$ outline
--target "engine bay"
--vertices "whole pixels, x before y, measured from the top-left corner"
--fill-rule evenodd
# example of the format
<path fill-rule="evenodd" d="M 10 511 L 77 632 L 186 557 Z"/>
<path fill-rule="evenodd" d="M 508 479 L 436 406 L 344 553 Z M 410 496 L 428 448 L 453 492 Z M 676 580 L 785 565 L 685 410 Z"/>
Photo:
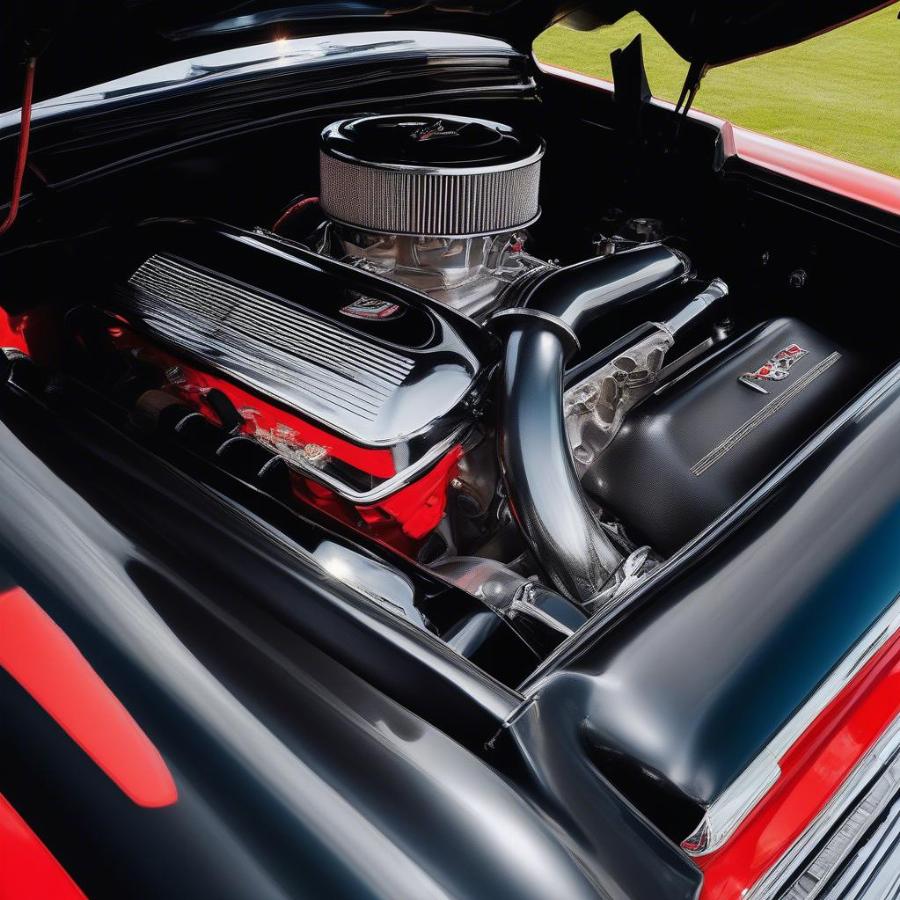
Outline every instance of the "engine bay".
<path fill-rule="evenodd" d="M 781 465 L 877 375 L 881 360 L 840 342 L 793 310 L 758 317 L 736 301 L 725 274 L 660 218 L 607 211 L 585 234 L 564 234 L 567 222 L 542 219 L 542 161 L 553 145 L 526 128 L 464 115 L 411 112 L 336 118 L 319 132 L 317 173 L 304 172 L 305 193 L 286 198 L 273 222 L 231 224 L 218 218 L 154 217 L 91 237 L 91 290 L 63 309 L 10 314 L 2 343 L 13 383 L 34 384 L 34 366 L 57 370 L 40 348 L 54 346 L 64 376 L 78 385 L 80 401 L 119 421 L 139 439 L 175 443 L 351 538 L 350 544 L 325 540 L 312 553 L 323 569 L 486 669 L 497 655 L 497 620 L 509 624 L 536 660 L 543 659 L 593 616 L 611 614 L 625 596 Z M 409 570 L 460 588 L 473 602 L 441 610 L 411 587 Z M 564 262 L 553 254 L 561 239 L 574 250 Z"/>

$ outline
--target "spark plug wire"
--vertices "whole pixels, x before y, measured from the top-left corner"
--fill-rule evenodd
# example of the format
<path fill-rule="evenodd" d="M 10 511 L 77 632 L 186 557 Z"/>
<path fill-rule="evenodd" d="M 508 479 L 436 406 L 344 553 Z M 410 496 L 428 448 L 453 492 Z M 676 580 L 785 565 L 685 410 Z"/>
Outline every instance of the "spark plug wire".
<path fill-rule="evenodd" d="M 300 199 L 288 206 L 282 214 L 278 218 L 273 225 L 271 231 L 278 232 L 279 228 L 290 218 L 305 208 L 319 203 L 319 197 L 313 196 Z"/>
<path fill-rule="evenodd" d="M 6 233 L 15 222 L 18 212 L 25 169 L 27 161 L 30 131 L 33 90 L 36 59 L 32 56 L 27 60 L 20 118 L 20 129 L 18 149 L 14 171 L 12 188 L 9 207 L 6 217 L 0 225 L 0 235 Z"/>

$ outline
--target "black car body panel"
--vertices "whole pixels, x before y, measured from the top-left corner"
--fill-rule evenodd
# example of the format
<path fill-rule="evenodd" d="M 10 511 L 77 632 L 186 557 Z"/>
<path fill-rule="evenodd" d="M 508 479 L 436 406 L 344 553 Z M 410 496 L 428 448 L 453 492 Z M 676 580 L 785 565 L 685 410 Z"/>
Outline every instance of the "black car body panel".
<path fill-rule="evenodd" d="M 60 409 L 43 410 L 13 388 L 0 395 L 2 429 L 0 560 L 11 583 L 22 585 L 68 635 L 157 746 L 172 770 L 180 795 L 174 806 L 149 810 L 133 804 L 10 677 L 2 675 L 4 736 L 2 790 L 89 896 L 372 896 L 637 897 L 690 898 L 700 875 L 594 771 L 590 803 L 571 811 L 549 804 L 540 784 L 513 785 L 522 768 L 510 762 L 506 777 L 477 756 L 520 702 L 517 694 L 461 665 L 450 653 L 315 569 L 299 547 L 212 487 L 199 484 L 97 422 L 60 428 Z"/>
<path fill-rule="evenodd" d="M 534 697 L 533 719 L 541 722 L 550 709 L 569 706 L 571 720 L 580 722 L 584 751 L 644 809 L 673 804 L 673 833 L 688 834 L 709 804 L 748 767 L 856 641 L 896 600 L 900 583 L 900 558 L 891 551 L 900 536 L 900 459 L 895 451 L 900 439 L 900 370 L 895 370 L 853 404 L 796 462 L 757 491 L 754 515 L 726 541 L 710 540 L 699 554 L 703 564 L 688 566 L 639 598 L 601 641 L 597 632 L 575 645 L 526 691 Z"/>

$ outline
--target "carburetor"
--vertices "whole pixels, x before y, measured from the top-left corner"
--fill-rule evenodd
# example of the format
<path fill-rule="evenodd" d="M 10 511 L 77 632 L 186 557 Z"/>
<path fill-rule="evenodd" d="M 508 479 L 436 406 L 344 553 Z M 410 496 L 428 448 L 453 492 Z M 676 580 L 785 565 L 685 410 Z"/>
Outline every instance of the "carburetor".
<path fill-rule="evenodd" d="M 525 253 L 526 228 L 539 218 L 539 180 L 544 141 L 499 123 L 457 116 L 424 114 L 420 115 L 378 115 L 337 121 L 323 130 L 320 148 L 320 200 L 327 222 L 320 235 L 317 250 L 416 289 L 476 319 L 491 312 L 504 287 L 526 273 L 548 264 Z"/>

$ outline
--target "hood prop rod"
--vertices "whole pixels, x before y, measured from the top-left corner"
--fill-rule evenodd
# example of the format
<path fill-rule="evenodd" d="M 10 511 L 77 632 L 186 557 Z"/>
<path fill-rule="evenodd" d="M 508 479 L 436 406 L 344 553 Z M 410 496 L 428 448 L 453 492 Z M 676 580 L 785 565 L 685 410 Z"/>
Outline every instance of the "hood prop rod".
<path fill-rule="evenodd" d="M 26 64 L 22 103 L 20 115 L 20 129 L 19 142 L 13 177 L 13 181 L 9 207 L 6 217 L 0 225 L 0 236 L 6 233 L 13 225 L 17 217 L 28 154 L 34 79 L 36 64 L 36 57 L 32 56 L 27 59 Z"/>
<path fill-rule="evenodd" d="M 676 114 L 680 113 L 682 117 L 686 117 L 692 105 L 700 86 L 702 80 L 709 68 L 705 62 L 693 61 L 690 65 L 678 100 L 675 109 Z"/>

